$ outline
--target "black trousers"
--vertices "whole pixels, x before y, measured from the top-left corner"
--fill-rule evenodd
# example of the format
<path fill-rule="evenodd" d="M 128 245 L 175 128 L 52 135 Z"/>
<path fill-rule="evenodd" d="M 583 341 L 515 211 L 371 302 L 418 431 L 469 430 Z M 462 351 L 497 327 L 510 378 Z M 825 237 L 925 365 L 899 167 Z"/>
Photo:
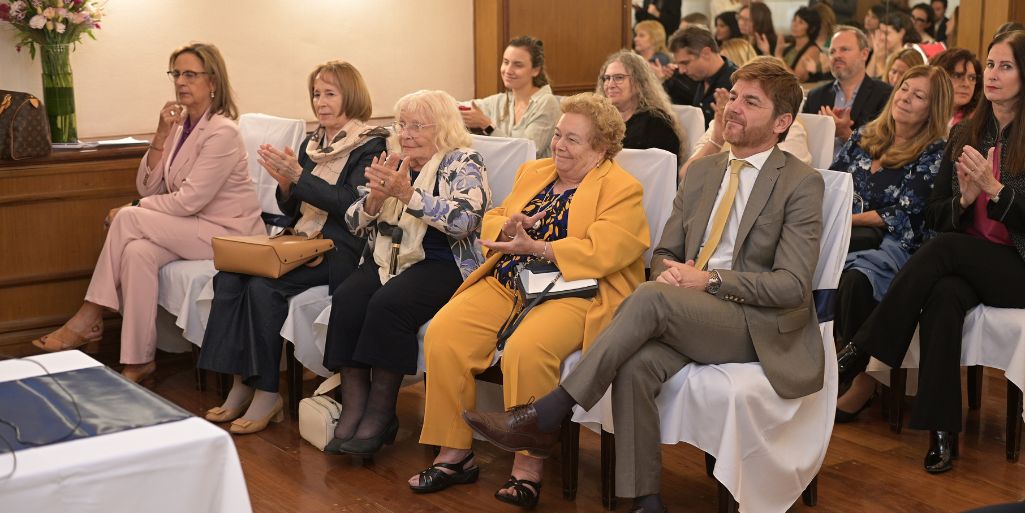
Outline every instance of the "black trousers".
<path fill-rule="evenodd" d="M 294 296 L 314 286 L 327 285 L 329 280 L 328 266 L 323 264 L 312 268 L 301 266 L 278 279 L 274 279 L 224 272 L 217 273 L 213 279 L 215 294 L 198 364 L 199 368 L 227 374 L 241 375 L 244 383 L 262 391 L 278 392 L 282 342 L 280 331 L 288 312 L 288 302 Z"/>
<path fill-rule="evenodd" d="M 840 279 L 837 292 L 836 314 L 834 321 L 834 339 L 841 346 L 849 342 L 865 322 L 879 303 L 874 299 L 874 292 L 870 281 L 866 275 L 860 271 L 853 269 L 844 270 Z"/>
<path fill-rule="evenodd" d="M 911 428 L 961 432 L 961 402 L 960 363 L 962 332 L 966 312 L 980 304 L 1003 308 L 1025 308 L 1025 296 L 1022 292 L 1022 285 L 1025 281 L 1025 262 L 1012 246 L 1003 246 L 960 233 L 944 233 L 928 241 L 917 251 L 896 276 L 883 300 L 854 337 L 854 344 L 891 367 L 899 367 L 907 351 L 916 327 L 920 330 L 920 364 L 917 397 L 910 424 Z"/>
<path fill-rule="evenodd" d="M 462 276 L 454 260 L 424 260 L 413 265 L 382 285 L 378 273 L 378 266 L 371 260 L 365 262 L 333 292 L 331 313 L 326 340 L 324 367 L 336 371 L 344 367 L 378 367 L 405 374 L 415 374 L 417 370 L 418 345 L 417 334 L 420 327 L 434 316 L 447 302 L 462 283 Z"/>

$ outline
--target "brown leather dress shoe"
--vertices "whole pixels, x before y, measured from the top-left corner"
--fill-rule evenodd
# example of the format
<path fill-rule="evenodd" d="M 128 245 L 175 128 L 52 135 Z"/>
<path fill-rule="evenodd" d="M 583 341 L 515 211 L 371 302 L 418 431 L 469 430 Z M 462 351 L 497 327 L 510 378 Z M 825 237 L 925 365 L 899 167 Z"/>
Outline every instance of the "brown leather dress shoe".
<path fill-rule="evenodd" d="M 483 413 L 464 411 L 463 416 L 469 427 L 500 448 L 511 452 L 526 451 L 529 455 L 539 458 L 546 458 L 550 456 L 559 438 L 559 432 L 544 432 L 539 429 L 537 422 L 537 412 L 532 404 L 514 406 L 505 412 L 495 413 Z"/>

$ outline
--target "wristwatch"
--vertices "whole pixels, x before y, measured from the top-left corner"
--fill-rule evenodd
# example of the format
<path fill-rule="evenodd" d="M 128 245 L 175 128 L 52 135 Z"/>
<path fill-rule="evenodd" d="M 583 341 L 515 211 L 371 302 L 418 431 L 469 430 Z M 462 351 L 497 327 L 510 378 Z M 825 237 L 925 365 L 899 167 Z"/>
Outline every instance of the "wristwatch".
<path fill-rule="evenodd" d="M 720 274 L 718 270 L 711 270 L 710 273 L 708 283 L 706 284 L 705 291 L 710 294 L 715 295 L 719 292 L 722 284 L 722 280 Z"/>
<path fill-rule="evenodd" d="M 483 130 L 484 135 L 490 136 L 494 131 L 496 129 L 491 125 L 487 125 Z"/>

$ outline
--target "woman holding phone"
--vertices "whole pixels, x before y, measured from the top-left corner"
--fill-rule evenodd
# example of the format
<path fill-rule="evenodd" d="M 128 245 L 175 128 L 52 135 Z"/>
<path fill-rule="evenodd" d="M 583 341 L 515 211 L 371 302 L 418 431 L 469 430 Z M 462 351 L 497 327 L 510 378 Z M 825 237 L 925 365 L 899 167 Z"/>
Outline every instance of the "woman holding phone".
<path fill-rule="evenodd" d="M 32 342 L 36 347 L 51 352 L 90 346 L 96 348 L 103 336 L 103 309 L 121 311 L 123 318 L 121 330 L 121 360 L 125 377 L 138 383 L 155 371 L 156 334 L 154 321 L 157 305 L 158 270 L 164 265 L 177 259 L 212 259 L 211 237 L 225 235 L 250 235 L 264 232 L 257 195 L 249 174 L 245 148 L 235 120 L 237 113 L 224 62 L 219 50 L 211 44 L 195 43 L 175 50 L 170 56 L 168 75 L 174 85 L 176 100 L 167 102 L 160 110 L 155 136 L 137 171 L 136 184 L 141 199 L 111 210 L 105 221 L 108 232 L 82 306 L 61 328 Z"/>

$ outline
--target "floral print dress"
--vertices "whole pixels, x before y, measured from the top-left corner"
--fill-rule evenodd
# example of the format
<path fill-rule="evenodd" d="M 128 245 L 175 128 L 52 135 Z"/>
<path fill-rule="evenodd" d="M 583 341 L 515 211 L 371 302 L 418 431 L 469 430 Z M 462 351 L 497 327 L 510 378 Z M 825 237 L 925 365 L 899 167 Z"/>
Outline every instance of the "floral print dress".
<path fill-rule="evenodd" d="M 536 226 L 526 230 L 527 234 L 535 240 L 553 241 L 562 239 L 567 236 L 570 203 L 577 188 L 567 190 L 560 194 L 554 194 L 554 182 L 552 182 L 533 198 L 523 209 L 522 213 L 530 217 L 541 211 L 546 212 Z M 506 287 L 512 290 L 516 289 L 515 278 L 517 271 L 517 265 L 521 263 L 525 264 L 540 259 L 532 255 L 504 254 L 495 265 L 493 276 Z"/>

